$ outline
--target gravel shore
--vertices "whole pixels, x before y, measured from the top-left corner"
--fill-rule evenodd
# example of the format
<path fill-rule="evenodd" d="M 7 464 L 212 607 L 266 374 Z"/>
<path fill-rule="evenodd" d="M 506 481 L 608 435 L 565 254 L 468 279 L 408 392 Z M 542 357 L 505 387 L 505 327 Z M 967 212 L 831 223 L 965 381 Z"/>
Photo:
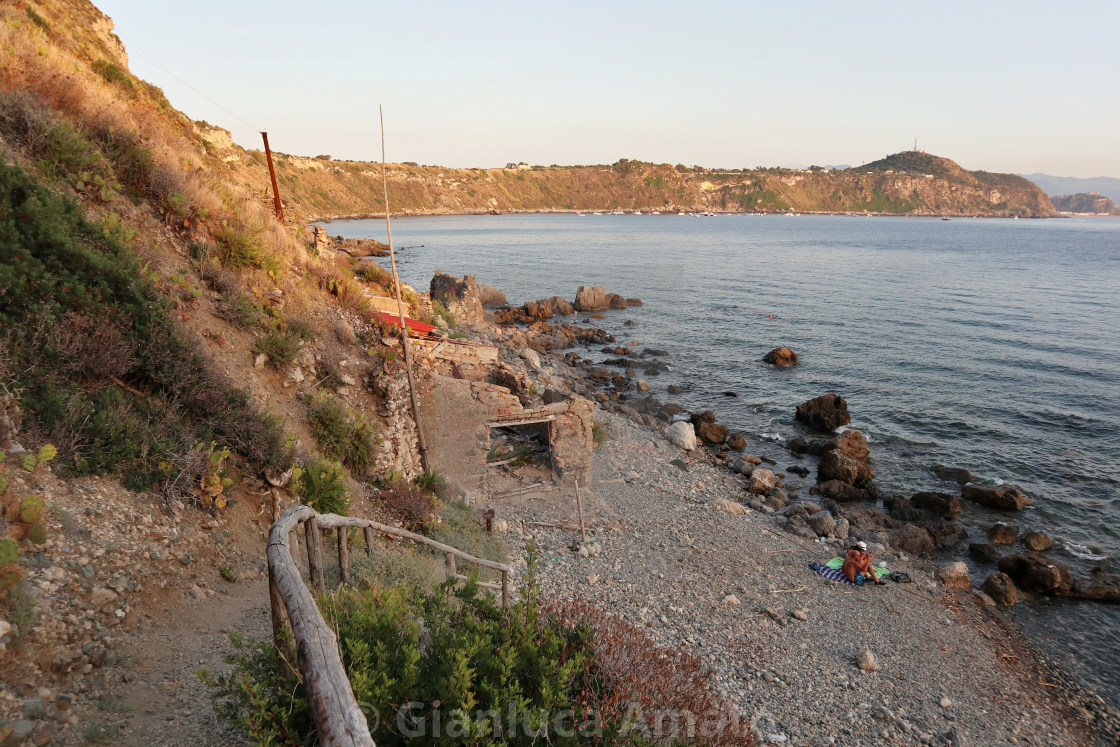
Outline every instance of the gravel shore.
<path fill-rule="evenodd" d="M 910 574 L 914 583 L 856 587 L 826 581 L 807 568 L 810 561 L 825 562 L 842 550 L 778 530 L 771 517 L 742 507 L 743 478 L 715 465 L 704 449 L 684 453 L 656 432 L 614 417 L 610 441 L 596 452 L 593 483 L 583 494 L 589 545 L 602 548 L 586 557 L 569 549 L 579 538 L 575 500 L 555 491 L 496 502 L 497 514 L 508 521 L 511 555 L 520 556 L 531 540 L 542 550 L 541 579 L 544 590 L 592 601 L 644 629 L 662 645 L 681 645 L 711 666 L 720 689 L 756 726 L 760 743 L 799 745 L 929 744 L 934 745 L 1086 745 L 1111 743 L 1085 724 L 1091 715 L 1069 704 L 1024 643 L 1004 624 L 1001 611 L 981 606 L 969 591 L 945 591 L 934 579 L 932 564 L 891 552 L 875 561 Z M 866 650 L 873 654 L 877 667 L 865 672 L 857 663 Z M 729 500 L 744 514 L 728 513 Z"/>

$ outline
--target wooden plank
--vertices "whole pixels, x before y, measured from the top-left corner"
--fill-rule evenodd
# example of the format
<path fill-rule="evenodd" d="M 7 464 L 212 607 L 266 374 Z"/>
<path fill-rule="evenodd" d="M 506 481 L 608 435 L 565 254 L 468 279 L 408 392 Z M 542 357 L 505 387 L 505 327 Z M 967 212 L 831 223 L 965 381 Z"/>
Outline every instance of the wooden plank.
<path fill-rule="evenodd" d="M 346 584 L 349 582 L 349 563 L 348 540 L 348 528 L 342 527 L 337 528 L 338 551 L 340 574 L 340 584 Z"/>
<path fill-rule="evenodd" d="M 319 533 L 317 518 L 314 514 L 306 520 L 304 524 L 310 581 L 321 591 L 325 591 L 325 586 L 321 545 L 321 539 Z"/>
<path fill-rule="evenodd" d="M 400 528 L 384 525 L 374 521 L 357 517 L 349 517 L 330 514 L 322 514 L 315 517 L 319 527 L 327 529 L 343 526 L 352 527 L 370 527 L 385 534 L 409 539 L 427 545 L 445 553 L 451 552 L 458 557 L 478 565 L 500 571 L 508 571 L 510 566 L 476 557 L 456 548 L 435 541 L 427 537 Z"/>
<path fill-rule="evenodd" d="M 556 419 L 556 415 L 549 415 L 545 416 L 531 416 L 531 417 L 496 421 L 488 423 L 488 427 L 493 428 L 519 426 L 540 423 L 551 422 Z"/>
<path fill-rule="evenodd" d="M 272 581 L 287 613 L 297 648 L 297 658 L 316 727 L 316 737 L 320 744 L 335 747 L 375 747 L 365 717 L 356 701 L 338 651 L 337 639 L 322 617 L 312 596 L 303 582 L 290 552 L 289 533 L 302 520 L 314 526 L 315 511 L 306 505 L 289 508 L 272 527 L 266 552 Z"/>

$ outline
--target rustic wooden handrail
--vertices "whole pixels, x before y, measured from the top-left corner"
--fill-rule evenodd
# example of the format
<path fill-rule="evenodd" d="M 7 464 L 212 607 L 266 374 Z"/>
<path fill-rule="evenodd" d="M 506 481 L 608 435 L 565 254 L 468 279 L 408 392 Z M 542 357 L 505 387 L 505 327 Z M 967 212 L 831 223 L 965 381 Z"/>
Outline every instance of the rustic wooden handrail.
<path fill-rule="evenodd" d="M 286 510 L 271 527 L 267 549 L 270 601 L 274 636 L 279 646 L 285 626 L 290 627 L 296 646 L 297 663 L 310 704 L 319 742 L 327 747 L 342 746 L 374 747 L 365 716 L 355 698 L 343 665 L 336 635 L 327 625 L 310 591 L 304 583 L 291 550 L 293 532 L 304 524 L 309 576 L 313 585 L 325 590 L 320 530 L 336 529 L 341 582 L 349 581 L 349 550 L 347 532 L 348 528 L 362 528 L 368 554 L 372 556 L 375 531 L 421 543 L 443 552 L 448 576 L 466 580 L 456 572 L 456 556 L 476 565 L 501 571 L 501 584 L 479 583 L 483 587 L 501 592 L 502 606 L 509 605 L 510 566 L 474 556 L 421 535 L 361 518 L 316 513 L 310 506 L 295 506 Z"/>

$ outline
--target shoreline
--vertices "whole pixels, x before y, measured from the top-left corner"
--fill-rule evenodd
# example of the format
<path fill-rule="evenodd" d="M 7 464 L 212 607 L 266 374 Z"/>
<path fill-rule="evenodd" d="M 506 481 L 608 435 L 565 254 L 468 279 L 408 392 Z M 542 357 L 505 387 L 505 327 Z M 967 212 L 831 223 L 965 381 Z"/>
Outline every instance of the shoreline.
<path fill-rule="evenodd" d="M 600 412 L 612 419 L 611 429 L 624 434 L 596 452 L 595 479 L 591 487 L 601 504 L 598 511 L 617 517 L 610 520 L 617 523 L 625 513 L 618 506 L 634 499 L 615 495 L 630 488 L 642 489 L 642 477 L 673 463 L 674 456 L 688 465 L 688 472 L 680 472 L 676 466 L 670 467 L 672 477 L 700 484 L 699 493 L 675 496 L 687 512 L 689 507 L 703 506 L 722 521 L 746 523 L 754 538 L 786 544 L 771 557 L 781 560 L 795 555 L 805 562 L 780 564 L 790 578 L 797 577 L 796 586 L 816 585 L 813 602 L 807 606 L 809 619 L 829 619 L 840 595 L 858 594 L 862 604 L 873 610 L 872 617 L 878 627 L 866 633 L 894 628 L 898 621 L 893 616 L 900 613 L 881 600 L 866 597 L 865 593 L 890 592 L 893 600 L 903 599 L 899 607 L 913 606 L 915 590 L 926 597 L 916 605 L 924 611 L 923 619 L 949 613 L 958 622 L 942 617 L 945 628 L 958 625 L 968 630 L 968 643 L 951 646 L 958 663 L 975 659 L 981 653 L 979 667 L 1002 669 L 1014 683 L 1020 698 L 1035 708 L 1056 709 L 1061 712 L 1061 728 L 1069 733 L 1054 740 L 1037 741 L 1023 734 L 1004 733 L 1006 740 L 997 743 L 1042 744 L 1111 744 L 1120 733 L 1120 718 L 1102 699 L 1055 664 L 1046 662 L 1041 652 L 1007 614 L 995 608 L 983 606 L 970 587 L 966 593 L 943 590 L 935 578 L 937 562 L 889 550 L 877 562 L 886 559 L 889 567 L 910 572 L 916 582 L 910 590 L 901 584 L 873 589 L 857 589 L 831 584 L 807 570 L 807 560 L 825 561 L 827 557 L 810 557 L 810 553 L 822 554 L 822 544 L 785 533 L 761 512 L 752 511 L 738 501 L 744 497 L 745 482 L 707 448 L 701 447 L 693 452 L 685 452 L 665 441 L 663 422 L 657 426 L 636 423 L 623 413 L 603 407 L 600 402 Z M 626 530 L 600 522 L 595 531 L 595 541 L 601 541 L 604 550 L 601 557 L 581 560 L 567 549 L 579 532 L 553 529 L 527 529 L 532 521 L 572 518 L 554 515 L 547 505 L 534 505 L 530 501 L 527 505 L 499 507 L 499 516 L 506 509 L 511 523 L 522 522 L 516 532 L 517 551 L 523 550 L 525 541 L 531 538 L 543 541 L 548 554 L 556 560 L 556 569 L 542 575 L 546 590 L 557 589 L 561 595 L 570 595 L 606 604 L 609 609 L 635 624 L 656 628 L 657 624 L 642 615 L 650 605 L 640 606 L 633 600 L 612 599 L 609 572 L 625 570 L 626 557 L 612 558 L 612 545 L 634 545 Z M 714 591 L 705 602 L 704 611 L 717 616 L 724 611 L 720 599 L 739 590 L 740 599 L 728 603 L 750 620 L 758 619 L 781 633 L 790 626 L 807 625 L 787 616 L 790 610 L 780 610 L 775 618 L 770 616 L 758 591 L 751 597 L 746 586 L 731 585 Z M 913 701 L 898 713 L 924 713 L 913 719 L 892 714 L 886 727 L 890 740 L 910 734 L 924 744 L 944 744 L 936 740 L 949 734 L 930 730 L 909 734 L 915 723 L 936 724 L 937 709 L 931 709 L 928 703 Z M 916 670 L 944 671 L 947 663 L 928 661 L 927 652 L 921 651 L 922 642 L 938 628 L 919 634 L 909 631 L 908 661 L 899 677 L 904 681 L 921 675 Z M 560 350 L 545 355 L 545 372 L 567 383 L 578 393 L 595 400 L 595 391 L 582 386 L 581 367 L 569 367 Z M 493 341 L 502 350 L 503 356 L 517 360 L 520 346 L 512 339 L 519 328 L 503 326 Z M 750 683 L 752 689 L 784 680 L 770 669 L 754 668 L 752 673 L 734 675 L 740 680 Z M 585 576 L 572 575 L 580 562 L 589 569 L 605 560 L 616 563 L 592 585 Z M 601 466 L 601 462 L 616 461 L 626 464 L 647 464 L 641 475 Z M 964 685 L 956 698 L 945 696 L 956 703 L 961 696 L 971 700 L 981 700 L 988 690 L 980 691 L 978 686 Z M 647 535 L 656 543 L 674 537 L 672 525 L 667 524 Z M 734 502 L 744 509 L 745 515 L 730 514 L 712 506 L 721 501 Z M 636 444 L 647 441 L 656 444 L 657 461 L 652 463 Z M 833 663 L 838 674 L 851 664 L 851 654 Z M 691 617 L 684 615 L 691 625 L 703 625 L 706 618 L 698 610 Z M 827 736 L 828 731 L 808 736 L 804 742 L 793 740 L 793 744 L 817 744 L 814 738 Z M 644 492 L 646 499 L 665 496 L 664 487 L 655 486 L 652 493 Z M 723 689 L 727 691 L 730 674 L 717 667 Z M 895 641 L 896 648 L 889 655 L 896 658 L 907 642 L 904 638 Z M 763 442 L 755 436 L 748 436 L 750 441 L 744 454 Z M 887 688 L 898 690 L 902 684 L 891 679 L 893 675 L 880 678 L 892 682 Z M 838 698 L 839 690 L 824 685 L 824 692 Z M 1007 725 L 1021 721 L 1009 712 Z M 1004 686 L 990 683 L 985 687 L 1003 691 Z M 774 667 L 780 669 L 789 665 L 788 657 Z M 961 673 L 963 683 L 970 678 L 967 667 Z M 694 473 L 698 470 L 709 477 L 697 480 Z M 866 734 L 871 738 L 889 740 L 880 734 Z M 743 576 L 753 583 L 759 574 Z M 850 728 L 834 721 L 830 727 Z M 853 690 L 850 677 L 843 686 Z M 679 636 L 675 642 L 687 642 L 687 637 Z M 812 709 L 807 699 L 800 707 Z M 866 714 L 876 718 L 870 705 Z M 957 725 L 970 723 L 970 719 L 957 721 Z M 784 604 L 790 598 L 775 596 Z M 659 642 L 674 643 L 671 636 Z M 852 640 L 858 640 L 861 634 L 853 634 Z M 667 583 L 653 585 L 659 590 Z M 807 501 L 821 500 L 811 495 Z M 979 744 L 995 743 L 981 739 Z M 634 584 L 632 579 L 619 584 Z M 825 545 L 830 556 L 834 550 Z M 749 706 L 752 701 L 748 698 L 743 701 Z M 751 626 L 756 635 L 760 630 Z"/>
<path fill-rule="evenodd" d="M 792 210 L 784 211 L 740 211 L 691 209 L 682 212 L 687 216 L 699 216 L 706 212 L 716 216 L 750 215 L 755 216 L 812 216 L 864 218 L 871 217 L 946 219 L 999 219 L 1010 220 L 1017 219 L 1012 215 L 997 215 L 950 213 L 908 213 L 825 211 Z M 511 209 L 498 212 L 484 211 L 450 212 L 406 212 L 389 214 L 391 219 L 446 217 L 498 217 L 502 215 L 591 215 L 597 211 L 605 215 L 612 214 L 611 210 L 606 208 L 581 210 L 558 208 L 543 209 Z M 313 216 L 299 221 L 302 223 L 328 225 L 337 221 L 370 220 L 384 220 L 384 213 L 359 213 L 325 216 Z M 1070 214 L 1020 216 L 1024 219 L 1037 220 L 1077 217 L 1116 217 Z M 658 216 L 679 216 L 678 211 L 661 212 Z M 650 211 L 656 208 L 642 208 L 641 216 L 651 216 Z M 636 207 L 624 210 L 624 215 L 632 215 Z"/>

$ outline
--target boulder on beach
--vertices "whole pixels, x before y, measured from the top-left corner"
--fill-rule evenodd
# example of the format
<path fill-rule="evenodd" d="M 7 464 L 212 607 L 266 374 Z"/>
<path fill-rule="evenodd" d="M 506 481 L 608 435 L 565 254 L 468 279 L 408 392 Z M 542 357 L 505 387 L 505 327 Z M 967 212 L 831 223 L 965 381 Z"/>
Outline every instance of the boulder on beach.
<path fill-rule="evenodd" d="M 705 443 L 712 444 L 722 444 L 727 438 L 729 432 L 727 428 L 714 422 L 702 422 L 696 429 L 698 437 Z"/>
<path fill-rule="evenodd" d="M 609 307 L 607 296 L 602 286 L 579 286 L 573 306 L 576 310 L 585 312 L 602 311 Z"/>
<path fill-rule="evenodd" d="M 683 421 L 678 421 L 670 425 L 666 430 L 666 437 L 675 445 L 687 451 L 695 450 L 698 446 L 695 431 L 691 423 Z"/>
<path fill-rule="evenodd" d="M 840 395 L 831 392 L 797 405 L 795 414 L 797 420 L 819 431 L 830 432 L 841 426 L 849 424 L 851 420 L 845 399 Z"/>
<path fill-rule="evenodd" d="M 823 509 L 810 515 L 806 516 L 806 521 L 809 527 L 819 536 L 825 537 L 831 535 L 835 530 L 837 521 L 834 516 L 828 511 Z"/>
<path fill-rule="evenodd" d="M 915 525 L 907 525 L 892 532 L 890 536 L 890 544 L 895 548 L 913 555 L 919 555 L 933 551 L 936 547 L 933 539 L 927 530 Z"/>
<path fill-rule="evenodd" d="M 1006 510 L 1021 510 L 1025 507 L 1034 504 L 1033 500 L 1023 494 L 1016 486 L 1008 484 L 996 486 L 988 486 L 968 484 L 961 487 L 961 493 L 963 498 L 988 507 Z"/>
<path fill-rule="evenodd" d="M 777 479 L 775 474 L 771 470 L 763 468 L 757 468 L 752 471 L 748 488 L 749 492 L 754 494 L 763 495 L 770 493 L 775 487 Z"/>
<path fill-rule="evenodd" d="M 1015 605 L 1019 600 L 1019 594 L 1014 582 L 1007 574 L 1000 572 L 990 574 L 984 582 L 981 588 L 996 604 L 1007 606 Z"/>
<path fill-rule="evenodd" d="M 1049 560 L 1044 556 L 1032 550 L 1001 558 L 997 565 L 1000 571 L 1006 574 L 1015 582 L 1016 586 L 1030 592 L 1062 594 L 1068 594 L 1074 586 L 1073 579 L 1066 565 Z"/>
<path fill-rule="evenodd" d="M 790 366 L 799 364 L 799 358 L 798 354 L 788 347 L 779 347 L 770 351 L 764 356 L 763 361 L 770 364 L 778 366 Z"/>
<path fill-rule="evenodd" d="M 956 561 L 940 567 L 936 570 L 936 578 L 944 588 L 952 590 L 963 590 L 972 588 L 972 584 L 968 568 L 966 564 L 960 561 Z"/>
<path fill-rule="evenodd" d="M 746 440 L 744 434 L 737 432 L 731 434 L 727 439 L 727 444 L 728 448 L 739 451 L 745 450 L 746 444 Z"/>

